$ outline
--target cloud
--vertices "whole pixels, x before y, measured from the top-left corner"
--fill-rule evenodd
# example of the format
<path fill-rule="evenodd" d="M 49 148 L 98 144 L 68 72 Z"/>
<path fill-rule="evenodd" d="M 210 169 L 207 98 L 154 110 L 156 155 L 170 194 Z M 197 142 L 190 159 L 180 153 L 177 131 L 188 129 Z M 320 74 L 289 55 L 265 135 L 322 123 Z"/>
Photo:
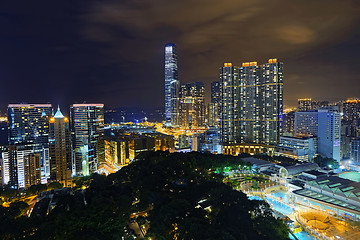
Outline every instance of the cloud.
<path fill-rule="evenodd" d="M 285 26 L 283 27 L 282 27 L 277 30 L 277 34 L 281 40 L 283 40 L 288 43 L 293 44 L 304 44 L 309 43 L 314 41 L 316 37 L 316 35 L 314 31 L 304 26 Z"/>

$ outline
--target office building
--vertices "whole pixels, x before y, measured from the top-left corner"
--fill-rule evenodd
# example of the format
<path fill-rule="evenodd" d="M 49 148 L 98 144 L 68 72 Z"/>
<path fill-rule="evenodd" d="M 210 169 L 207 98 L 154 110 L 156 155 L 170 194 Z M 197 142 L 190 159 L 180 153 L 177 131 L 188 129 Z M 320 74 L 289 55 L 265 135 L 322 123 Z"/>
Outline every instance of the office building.
<path fill-rule="evenodd" d="M 36 185 L 41 184 L 41 157 L 40 153 L 33 153 L 24 156 L 24 174 L 25 188 L 27 188 L 33 185 Z"/>
<path fill-rule="evenodd" d="M 241 138 L 239 128 L 239 115 L 240 107 L 239 103 L 240 99 L 239 92 L 239 68 L 231 64 L 233 63 L 224 63 L 224 66 L 219 69 L 220 80 L 221 88 L 221 126 L 221 143 L 241 143 Z"/>
<path fill-rule="evenodd" d="M 316 155 L 317 153 L 317 138 L 315 137 L 297 137 L 281 136 L 280 138 L 280 142 L 276 148 L 275 151 L 275 155 L 278 156 L 282 156 L 291 158 L 304 162 L 311 162 Z"/>
<path fill-rule="evenodd" d="M 318 151 L 320 155 L 337 160 L 340 164 L 341 157 L 340 159 L 341 132 L 341 117 L 339 112 L 332 110 L 328 108 L 319 108 L 318 113 Z"/>
<path fill-rule="evenodd" d="M 239 86 L 240 98 L 238 102 L 240 106 L 239 117 L 239 124 L 241 140 L 242 142 L 251 143 L 262 143 L 261 134 L 261 79 L 260 68 L 257 64 L 257 62 L 248 62 L 241 65 L 243 66 L 239 68 L 240 82 Z"/>
<path fill-rule="evenodd" d="M 41 168 L 40 163 L 41 159 L 41 155 L 38 151 L 37 153 L 36 150 L 32 144 L 24 145 L 17 144 L 8 146 L 5 151 L 1 154 L 3 170 L 3 184 L 8 185 L 13 189 L 26 188 L 32 185 L 39 184 L 41 183 Z"/>
<path fill-rule="evenodd" d="M 72 139 L 75 156 L 73 174 L 86 176 L 92 173 L 96 172 L 98 164 L 105 161 L 104 144 L 104 104 L 73 104 L 70 111 Z"/>
<path fill-rule="evenodd" d="M 304 98 L 302 99 L 298 99 L 298 106 L 297 111 L 304 112 L 305 110 L 305 112 L 310 110 L 314 110 L 313 102 L 311 98 Z"/>
<path fill-rule="evenodd" d="M 41 159 L 41 167 L 42 183 L 46 183 L 50 173 L 49 170 L 48 139 L 48 122 L 49 118 L 52 114 L 52 104 L 8 104 L 8 139 L 9 145 L 22 144 L 33 144 L 34 149 L 36 153 L 40 153 Z"/>
<path fill-rule="evenodd" d="M 318 111 L 300 112 L 295 112 L 295 131 L 297 136 L 316 136 L 318 140 L 318 153 L 324 157 L 332 158 L 338 161 L 341 159 L 340 153 L 341 143 L 341 122 L 340 113 L 338 112 L 336 107 L 319 107 Z"/>
<path fill-rule="evenodd" d="M 175 44 L 171 43 L 165 44 L 165 119 L 167 124 L 172 125 L 178 125 L 178 97 L 180 84 L 178 78 L 178 72 L 177 53 Z"/>
<path fill-rule="evenodd" d="M 300 136 L 317 136 L 318 132 L 318 112 L 316 111 L 310 111 L 306 112 L 295 112 L 295 120 L 294 127 L 295 135 Z"/>
<path fill-rule="evenodd" d="M 10 145 L 19 144 L 39 143 L 43 144 L 47 144 L 48 140 L 48 119 L 52 113 L 52 108 L 51 104 L 8 104 L 8 110 L 9 142 Z"/>
<path fill-rule="evenodd" d="M 49 145 L 50 167 L 50 181 L 57 181 L 63 184 L 63 186 L 67 187 L 71 186 L 72 164 L 72 152 L 71 135 L 69 123 L 69 119 L 63 115 L 59 107 L 55 114 L 49 121 Z"/>
<path fill-rule="evenodd" d="M 105 142 L 105 159 L 106 163 L 113 165 L 117 167 L 123 166 L 129 164 L 129 145 L 127 141 L 123 139 L 112 137 L 107 137 L 104 142 Z"/>
<path fill-rule="evenodd" d="M 180 88 L 179 97 L 179 125 L 186 128 L 197 128 L 205 126 L 205 118 L 204 85 L 202 82 L 196 82 L 190 83 L 182 84 Z"/>

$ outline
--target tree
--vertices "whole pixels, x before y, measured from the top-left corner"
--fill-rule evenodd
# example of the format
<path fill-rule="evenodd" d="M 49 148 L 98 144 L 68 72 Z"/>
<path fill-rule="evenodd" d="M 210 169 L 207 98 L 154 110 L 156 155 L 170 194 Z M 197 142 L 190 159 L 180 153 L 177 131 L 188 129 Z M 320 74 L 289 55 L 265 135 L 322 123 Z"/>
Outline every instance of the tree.
<path fill-rule="evenodd" d="M 334 159 L 320 156 L 319 154 L 318 156 L 313 159 L 313 161 L 319 165 L 319 167 L 323 168 L 324 167 L 335 169 L 339 168 L 339 162 Z"/>

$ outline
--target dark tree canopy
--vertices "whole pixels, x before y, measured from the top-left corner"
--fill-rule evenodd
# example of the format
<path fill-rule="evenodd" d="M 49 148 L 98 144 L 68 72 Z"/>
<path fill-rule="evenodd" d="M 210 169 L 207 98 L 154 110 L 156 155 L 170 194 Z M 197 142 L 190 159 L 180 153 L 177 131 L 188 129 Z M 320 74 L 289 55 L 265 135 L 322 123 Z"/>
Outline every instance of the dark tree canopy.
<path fill-rule="evenodd" d="M 5 228 L 0 226 L 1 239 L 19 239 L 25 236 L 30 239 L 132 239 L 131 230 L 127 227 L 131 216 L 137 215 L 139 225 L 149 225 L 146 236 L 157 240 L 168 239 L 197 239 L 201 240 L 222 239 L 226 240 L 237 239 L 288 239 L 288 229 L 282 221 L 274 218 L 268 205 L 263 201 L 250 201 L 243 192 L 236 191 L 222 182 L 222 176 L 214 173 L 215 169 L 224 167 L 239 168 L 247 165 L 238 157 L 197 153 L 178 153 L 172 154 L 160 152 L 149 152 L 139 155 L 136 161 L 117 172 L 108 176 L 99 175 L 95 174 L 82 180 L 76 179 L 77 189 L 73 189 L 73 193 L 69 195 L 59 196 L 55 207 L 48 215 L 28 218 L 22 217 L 16 219 L 7 213 L 1 214 L 2 220 L 10 222 L 9 227 Z M 84 192 L 80 189 L 83 185 L 88 187 Z M 6 211 L 1 207 L 2 212 Z"/>

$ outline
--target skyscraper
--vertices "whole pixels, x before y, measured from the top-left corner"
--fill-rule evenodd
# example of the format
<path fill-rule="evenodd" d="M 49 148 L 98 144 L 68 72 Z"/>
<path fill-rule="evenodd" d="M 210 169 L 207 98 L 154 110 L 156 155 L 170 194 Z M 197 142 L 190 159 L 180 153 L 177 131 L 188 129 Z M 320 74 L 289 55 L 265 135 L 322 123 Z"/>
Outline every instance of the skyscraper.
<path fill-rule="evenodd" d="M 182 84 L 180 88 L 179 97 L 179 125 L 183 127 L 189 128 L 193 128 L 202 127 L 205 125 L 205 118 L 204 85 L 202 82 L 196 82 L 190 83 Z"/>
<path fill-rule="evenodd" d="M 222 98 L 221 101 L 221 138 L 222 143 L 240 143 L 241 141 L 240 133 L 239 128 L 239 100 L 240 102 L 239 93 L 239 71 L 238 67 L 233 66 L 232 63 L 224 63 L 224 66 L 219 69 L 221 88 L 222 92 L 221 93 Z"/>
<path fill-rule="evenodd" d="M 268 63 L 258 66 L 256 62 L 248 62 L 243 64 L 241 68 L 233 67 L 231 63 L 225 63 L 224 67 L 220 68 L 221 96 L 221 127 L 222 143 L 229 144 L 248 143 L 252 143 L 270 145 L 276 145 L 279 141 L 283 120 L 283 64 L 274 59 L 269 59 Z"/>
<path fill-rule="evenodd" d="M 240 86 L 239 90 L 240 94 L 240 98 L 239 105 L 240 103 L 239 122 L 242 142 L 251 143 L 261 143 L 261 79 L 260 68 L 257 64 L 257 62 L 249 62 L 241 64 L 243 65 L 239 68 L 240 82 Z"/>
<path fill-rule="evenodd" d="M 167 124 L 178 125 L 178 100 L 179 88 L 178 71 L 177 56 L 176 47 L 174 43 L 169 43 L 165 45 L 165 119 Z"/>
<path fill-rule="evenodd" d="M 340 164 L 341 133 L 341 118 L 340 113 L 329 108 L 319 108 L 318 113 L 318 152 L 323 156 L 337 160 Z"/>
<path fill-rule="evenodd" d="M 10 145 L 19 144 L 33 144 L 34 151 L 37 153 L 40 153 L 41 159 L 41 167 L 42 183 L 46 183 L 46 180 L 49 176 L 49 166 L 48 143 L 48 120 L 52 113 L 52 104 L 9 104 L 8 107 L 8 140 Z"/>
<path fill-rule="evenodd" d="M 105 162 L 104 143 L 104 104 L 73 104 L 70 110 L 72 138 L 75 156 L 75 165 L 74 174 L 86 176 L 97 171 L 98 162 L 99 163 Z"/>
<path fill-rule="evenodd" d="M 72 162 L 71 134 L 69 124 L 69 120 L 61 112 L 59 107 L 56 113 L 49 121 L 49 144 L 50 166 L 50 181 L 57 181 L 61 183 L 65 186 L 71 186 Z"/>
<path fill-rule="evenodd" d="M 48 143 L 48 117 L 50 117 L 52 113 L 52 108 L 51 104 L 8 104 L 8 112 L 9 144 L 12 145 L 16 144 L 41 143 Z"/>
<path fill-rule="evenodd" d="M 2 157 L 3 175 L 3 183 L 9 185 L 12 189 L 26 188 L 34 184 L 41 184 L 41 175 L 40 160 L 41 156 L 39 152 L 35 152 L 34 146 L 33 144 L 23 145 L 17 144 L 19 145 L 12 145 L 8 146 L 6 150 L 2 152 L 1 159 Z"/>
<path fill-rule="evenodd" d="M 279 142 L 282 129 L 283 119 L 283 63 L 277 61 L 277 59 L 269 59 L 267 64 L 266 63 L 261 66 L 261 70 L 262 74 L 261 79 L 262 115 L 262 143 L 269 145 L 277 145 Z"/>
<path fill-rule="evenodd" d="M 215 81 L 211 83 L 211 101 L 209 105 L 209 110 L 208 115 L 209 113 L 208 121 L 208 125 L 211 126 L 220 127 L 221 111 L 221 82 L 219 81 Z"/>

